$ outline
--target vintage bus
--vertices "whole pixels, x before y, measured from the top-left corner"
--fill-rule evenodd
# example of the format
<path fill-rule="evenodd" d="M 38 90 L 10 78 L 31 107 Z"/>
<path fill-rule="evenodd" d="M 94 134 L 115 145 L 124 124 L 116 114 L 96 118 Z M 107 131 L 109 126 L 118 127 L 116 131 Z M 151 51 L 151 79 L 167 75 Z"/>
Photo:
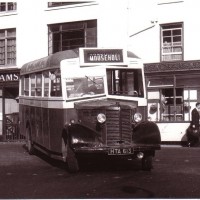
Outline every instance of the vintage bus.
<path fill-rule="evenodd" d="M 42 151 L 48 155 L 55 158 L 59 158 L 66 162 L 69 171 L 74 172 L 78 171 L 80 167 L 79 163 L 80 159 L 96 157 L 115 158 L 136 159 L 140 159 L 144 170 L 151 170 L 152 166 L 152 159 L 155 155 L 155 151 L 160 149 L 160 133 L 156 124 L 147 120 L 147 103 L 144 79 L 143 65 L 141 61 L 134 53 L 120 49 L 115 49 L 81 48 L 79 49 L 62 51 L 41 59 L 30 62 L 23 65 L 20 72 L 20 93 L 19 98 L 20 132 L 26 137 L 28 153 L 33 154 L 35 149 Z"/>

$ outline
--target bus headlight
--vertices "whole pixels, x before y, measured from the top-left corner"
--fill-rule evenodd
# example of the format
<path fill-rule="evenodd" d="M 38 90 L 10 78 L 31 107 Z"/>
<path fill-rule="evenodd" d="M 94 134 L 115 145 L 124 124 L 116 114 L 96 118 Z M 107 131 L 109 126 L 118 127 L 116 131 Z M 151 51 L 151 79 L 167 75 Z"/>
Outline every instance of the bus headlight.
<path fill-rule="evenodd" d="M 136 122 L 140 122 L 142 119 L 142 114 L 140 113 L 135 113 L 133 117 L 134 121 Z"/>
<path fill-rule="evenodd" d="M 103 123 L 106 121 L 106 118 L 105 114 L 101 113 L 97 115 L 97 121 L 102 124 Z"/>

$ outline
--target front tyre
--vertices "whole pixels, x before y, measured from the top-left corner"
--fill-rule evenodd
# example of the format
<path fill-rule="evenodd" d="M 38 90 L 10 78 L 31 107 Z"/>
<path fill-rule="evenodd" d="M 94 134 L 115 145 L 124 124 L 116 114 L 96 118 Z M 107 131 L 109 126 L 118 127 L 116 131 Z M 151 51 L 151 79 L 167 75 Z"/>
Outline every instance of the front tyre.
<path fill-rule="evenodd" d="M 144 156 L 144 158 L 142 160 L 142 169 L 145 171 L 151 171 L 151 170 L 153 167 L 153 156 L 149 155 L 148 156 Z"/>
<path fill-rule="evenodd" d="M 63 161 L 67 163 L 68 165 L 69 172 L 74 172 L 74 173 L 79 171 L 79 164 L 74 152 L 72 150 L 69 146 L 65 141 L 63 137 L 62 140 L 62 155 Z"/>

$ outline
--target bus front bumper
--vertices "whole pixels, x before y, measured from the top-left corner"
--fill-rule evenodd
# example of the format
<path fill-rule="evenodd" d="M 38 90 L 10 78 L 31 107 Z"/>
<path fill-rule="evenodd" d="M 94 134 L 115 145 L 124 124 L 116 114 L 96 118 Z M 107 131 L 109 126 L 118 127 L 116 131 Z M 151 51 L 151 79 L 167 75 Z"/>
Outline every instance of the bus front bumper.
<path fill-rule="evenodd" d="M 159 150 L 161 149 L 160 145 L 136 145 L 132 146 L 121 146 L 97 147 L 76 147 L 72 148 L 75 153 L 78 154 L 96 154 L 113 155 L 117 155 L 121 156 L 126 155 L 133 155 L 138 153 L 139 152 L 154 152 L 155 150 Z"/>

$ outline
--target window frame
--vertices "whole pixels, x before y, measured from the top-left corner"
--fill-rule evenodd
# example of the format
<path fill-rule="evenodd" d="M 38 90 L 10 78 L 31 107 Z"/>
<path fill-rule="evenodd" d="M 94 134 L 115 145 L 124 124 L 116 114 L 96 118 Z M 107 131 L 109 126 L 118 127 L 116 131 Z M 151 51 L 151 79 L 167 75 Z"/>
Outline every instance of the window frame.
<path fill-rule="evenodd" d="M 9 12 L 17 11 L 17 2 L 0 2 L 0 13 Z M 6 8 L 2 10 L 1 8 L 3 7 Z M 4 4 L 6 5 L 3 5 Z"/>
<path fill-rule="evenodd" d="M 163 62 L 181 61 L 184 60 L 184 26 L 183 22 L 176 22 L 178 23 L 162 24 L 160 26 L 160 61 Z M 180 37 L 181 39 L 180 44 L 177 44 L 177 46 L 173 40 L 173 39 L 177 38 Z M 172 33 L 176 30 L 180 30 L 181 32 L 181 34 L 180 35 L 176 35 Z M 171 42 L 164 45 L 164 38 L 166 43 L 168 37 L 168 40 L 170 37 Z M 168 31 L 169 32 L 171 32 L 171 34 L 167 36 L 167 34 L 165 37 L 163 33 Z M 180 48 L 181 50 L 182 51 L 178 51 L 174 48 Z M 164 48 L 167 51 L 170 51 L 168 52 L 164 52 Z M 177 57 L 181 56 L 180 57 L 180 58 Z M 167 57 L 168 55 L 168 59 Z M 167 49 L 168 47 L 168 50 Z M 175 58 L 176 57 L 178 58 Z"/>
<path fill-rule="evenodd" d="M 57 52 L 67 50 L 83 47 L 97 47 L 97 19 L 92 19 L 94 20 L 79 21 L 75 22 L 71 22 L 56 24 L 49 24 L 48 27 L 48 54 L 50 55 Z M 69 37 L 66 37 L 68 33 Z M 77 40 L 81 41 L 77 43 Z M 68 43 L 68 45 L 65 44 Z M 70 36 L 71 33 L 71 38 Z M 57 38 L 57 43 L 56 41 Z"/>
<path fill-rule="evenodd" d="M 2 42 L 2 46 L 0 46 L 0 49 L 2 49 L 2 52 L 0 52 L 0 66 L 11 66 L 16 65 L 16 28 L 11 28 L 7 29 L 0 29 L 1 34 L 0 35 L 0 41 Z M 9 31 L 13 31 L 12 30 L 14 31 L 9 35 Z"/>

